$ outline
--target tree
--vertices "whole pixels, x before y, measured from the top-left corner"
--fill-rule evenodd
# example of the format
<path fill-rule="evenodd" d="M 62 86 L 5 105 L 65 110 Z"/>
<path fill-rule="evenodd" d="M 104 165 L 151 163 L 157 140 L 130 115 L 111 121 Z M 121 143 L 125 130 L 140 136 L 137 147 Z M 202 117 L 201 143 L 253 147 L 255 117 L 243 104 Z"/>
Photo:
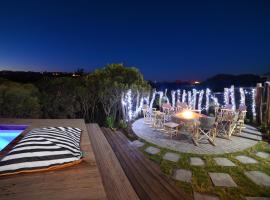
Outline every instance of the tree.
<path fill-rule="evenodd" d="M 89 74 L 86 78 L 89 86 L 95 88 L 95 92 L 97 96 L 97 100 L 103 111 L 105 118 L 109 118 L 109 117 L 113 119 L 114 122 L 117 118 L 121 118 L 121 97 L 123 93 L 129 89 L 138 90 L 146 90 L 151 88 L 143 78 L 142 74 L 140 73 L 138 69 L 131 67 L 126 67 L 122 64 L 108 64 L 104 68 L 95 70 L 93 73 Z"/>
<path fill-rule="evenodd" d="M 31 84 L 20 84 L 8 81 L 4 82 L 2 82 L 0 86 L 0 116 L 2 117 L 19 118 L 36 118 L 40 117 L 41 112 L 40 111 L 39 93 L 38 89 L 33 85 Z"/>

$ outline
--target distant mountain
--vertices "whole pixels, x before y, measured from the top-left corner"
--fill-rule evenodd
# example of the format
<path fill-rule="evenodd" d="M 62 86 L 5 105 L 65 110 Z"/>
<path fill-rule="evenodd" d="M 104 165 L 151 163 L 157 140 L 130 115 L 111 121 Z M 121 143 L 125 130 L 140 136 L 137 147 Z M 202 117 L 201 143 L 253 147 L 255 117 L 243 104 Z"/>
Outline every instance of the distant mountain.
<path fill-rule="evenodd" d="M 264 82 L 266 79 L 263 77 L 258 76 L 253 74 L 245 74 L 237 75 L 223 74 L 219 74 L 207 79 L 207 80 L 202 83 L 202 85 L 210 88 L 215 91 L 222 91 L 224 87 L 229 87 L 232 85 L 234 85 L 236 87 L 254 87 L 258 83 Z"/>
<path fill-rule="evenodd" d="M 3 78 L 12 81 L 23 83 L 33 83 L 38 81 L 45 77 L 67 77 L 74 76 L 74 74 L 73 73 L 63 72 L 37 72 L 27 71 L 29 72 L 23 71 L 12 71 L 2 70 L 4 71 L 0 71 L 0 78 Z"/>

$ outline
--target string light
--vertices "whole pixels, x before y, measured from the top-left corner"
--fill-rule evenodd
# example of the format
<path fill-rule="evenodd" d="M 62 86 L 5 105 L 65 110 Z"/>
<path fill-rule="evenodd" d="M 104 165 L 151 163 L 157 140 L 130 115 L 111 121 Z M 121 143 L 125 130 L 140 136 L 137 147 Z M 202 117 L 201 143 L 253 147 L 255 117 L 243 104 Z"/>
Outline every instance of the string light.
<path fill-rule="evenodd" d="M 204 90 L 200 90 L 199 94 L 198 105 L 198 110 L 202 110 L 202 101 L 204 93 Z"/>
<path fill-rule="evenodd" d="M 154 88 L 153 92 L 152 97 L 150 104 L 150 106 L 149 106 L 152 111 L 153 104 L 155 99 L 156 94 L 156 90 Z"/>
<path fill-rule="evenodd" d="M 177 101 L 179 104 L 180 100 L 180 89 L 178 89 L 177 92 Z"/>
<path fill-rule="evenodd" d="M 132 100 L 131 95 L 132 93 L 130 88 L 127 92 L 126 99 L 127 105 L 128 119 L 131 120 L 133 115 L 132 108 Z"/>
<path fill-rule="evenodd" d="M 186 95 L 187 95 L 185 90 L 183 90 L 182 97 L 182 101 L 183 103 L 186 102 Z"/>
<path fill-rule="evenodd" d="M 255 119 L 256 115 L 256 103 L 255 99 L 256 95 L 256 89 L 254 88 L 253 87 L 251 91 L 252 97 L 252 109 L 253 119 Z"/>
<path fill-rule="evenodd" d="M 145 98 L 141 97 L 140 103 L 138 108 L 136 110 L 134 114 L 135 119 L 138 115 L 140 111 L 141 112 L 143 105 L 143 103 Z"/>
<path fill-rule="evenodd" d="M 235 98 L 235 94 L 234 90 L 235 92 L 233 84 L 230 89 L 230 96 L 232 105 L 232 109 L 235 110 L 236 108 Z"/>
<path fill-rule="evenodd" d="M 209 110 L 209 98 L 211 91 L 208 87 L 206 90 L 206 101 L 205 108 L 208 113 Z"/>
<path fill-rule="evenodd" d="M 197 90 L 196 89 L 192 89 L 192 104 L 191 102 L 192 109 L 196 109 L 196 104 L 197 94 Z"/>
<path fill-rule="evenodd" d="M 171 91 L 172 101 L 172 106 L 175 107 L 175 91 L 173 90 Z"/>
<path fill-rule="evenodd" d="M 224 88 L 224 103 L 225 107 L 227 105 L 229 105 L 229 89 L 228 88 Z"/>
<path fill-rule="evenodd" d="M 192 99 L 191 95 L 191 91 L 188 91 L 188 105 L 190 108 L 192 104 L 191 103 L 191 97 Z"/>
<path fill-rule="evenodd" d="M 244 89 L 240 87 L 239 89 L 240 95 L 240 105 L 245 105 L 245 94 Z"/>
<path fill-rule="evenodd" d="M 163 94 L 163 92 L 162 91 L 158 92 L 159 94 L 159 106 L 161 106 Z"/>

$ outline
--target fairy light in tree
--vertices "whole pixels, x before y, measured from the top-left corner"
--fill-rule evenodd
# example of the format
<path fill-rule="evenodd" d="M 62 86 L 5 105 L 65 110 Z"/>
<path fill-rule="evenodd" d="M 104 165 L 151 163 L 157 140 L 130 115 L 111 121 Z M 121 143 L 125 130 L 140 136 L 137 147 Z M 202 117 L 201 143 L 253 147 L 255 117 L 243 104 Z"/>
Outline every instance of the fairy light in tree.
<path fill-rule="evenodd" d="M 161 106 L 163 94 L 163 92 L 162 91 L 158 92 L 159 94 L 159 106 Z"/>
<path fill-rule="evenodd" d="M 235 92 L 233 84 L 230 89 L 230 96 L 232 105 L 232 109 L 235 110 L 236 109 L 235 96 Z"/>
<path fill-rule="evenodd" d="M 199 94 L 198 105 L 198 110 L 202 110 L 202 101 L 204 93 L 204 90 L 200 90 Z"/>
<path fill-rule="evenodd" d="M 192 101 L 191 105 L 193 109 L 196 109 L 196 104 L 197 94 L 197 90 L 196 89 L 192 89 Z"/>
<path fill-rule="evenodd" d="M 252 109 L 253 119 L 255 119 L 256 115 L 256 104 L 255 100 L 256 94 L 256 89 L 254 88 L 253 87 L 251 91 L 252 99 Z"/>
<path fill-rule="evenodd" d="M 192 106 L 191 102 L 192 96 L 191 95 L 191 91 L 188 91 L 188 106 L 191 107 Z"/>
<path fill-rule="evenodd" d="M 229 105 L 229 89 L 228 88 L 224 88 L 224 103 L 225 107 L 227 105 Z"/>
<path fill-rule="evenodd" d="M 127 92 L 126 97 L 126 103 L 127 107 L 128 119 L 131 120 L 133 115 L 132 108 L 132 98 L 131 97 L 132 93 L 130 88 Z"/>
<path fill-rule="evenodd" d="M 175 93 L 177 93 L 173 90 L 171 91 L 172 101 L 172 106 L 175 107 Z"/>
<path fill-rule="evenodd" d="M 148 94 L 146 98 L 143 99 L 146 101 L 146 105 L 149 106 L 150 95 L 149 91 Z"/>
<path fill-rule="evenodd" d="M 208 113 L 209 110 L 209 98 L 211 91 L 208 87 L 206 90 L 206 101 L 205 108 Z"/>
<path fill-rule="evenodd" d="M 137 89 L 136 101 L 136 105 L 135 110 L 137 111 L 140 105 L 140 93 Z"/>
<path fill-rule="evenodd" d="M 136 110 L 134 114 L 135 119 L 136 118 L 141 110 L 142 110 L 143 104 L 145 98 L 141 97 L 140 101 L 139 106 Z"/>
<path fill-rule="evenodd" d="M 155 98 L 156 94 L 156 90 L 154 89 L 153 91 L 152 98 L 150 102 L 150 106 L 149 104 L 150 109 L 152 109 Z"/>
<path fill-rule="evenodd" d="M 177 89 L 177 102 L 180 102 L 180 89 Z"/>
<path fill-rule="evenodd" d="M 185 90 L 183 90 L 182 97 L 182 101 L 183 103 L 186 102 L 186 97 L 187 95 Z"/>
<path fill-rule="evenodd" d="M 240 96 L 240 105 L 245 105 L 245 92 L 243 88 L 239 88 Z"/>

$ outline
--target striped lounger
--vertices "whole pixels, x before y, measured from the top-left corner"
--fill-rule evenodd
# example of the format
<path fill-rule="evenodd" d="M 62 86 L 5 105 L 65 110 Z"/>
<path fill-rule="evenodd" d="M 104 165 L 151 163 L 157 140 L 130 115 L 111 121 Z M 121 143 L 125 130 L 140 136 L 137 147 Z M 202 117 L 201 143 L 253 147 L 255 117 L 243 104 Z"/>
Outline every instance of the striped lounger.
<path fill-rule="evenodd" d="M 1 159 L 0 164 L 0 176 L 28 172 L 42 171 L 51 170 L 73 165 L 81 162 L 82 158 L 82 153 L 80 149 L 80 142 L 81 130 L 77 128 L 67 127 L 49 127 L 43 128 L 34 129 L 31 131 L 20 141 L 13 148 L 6 156 Z"/>

